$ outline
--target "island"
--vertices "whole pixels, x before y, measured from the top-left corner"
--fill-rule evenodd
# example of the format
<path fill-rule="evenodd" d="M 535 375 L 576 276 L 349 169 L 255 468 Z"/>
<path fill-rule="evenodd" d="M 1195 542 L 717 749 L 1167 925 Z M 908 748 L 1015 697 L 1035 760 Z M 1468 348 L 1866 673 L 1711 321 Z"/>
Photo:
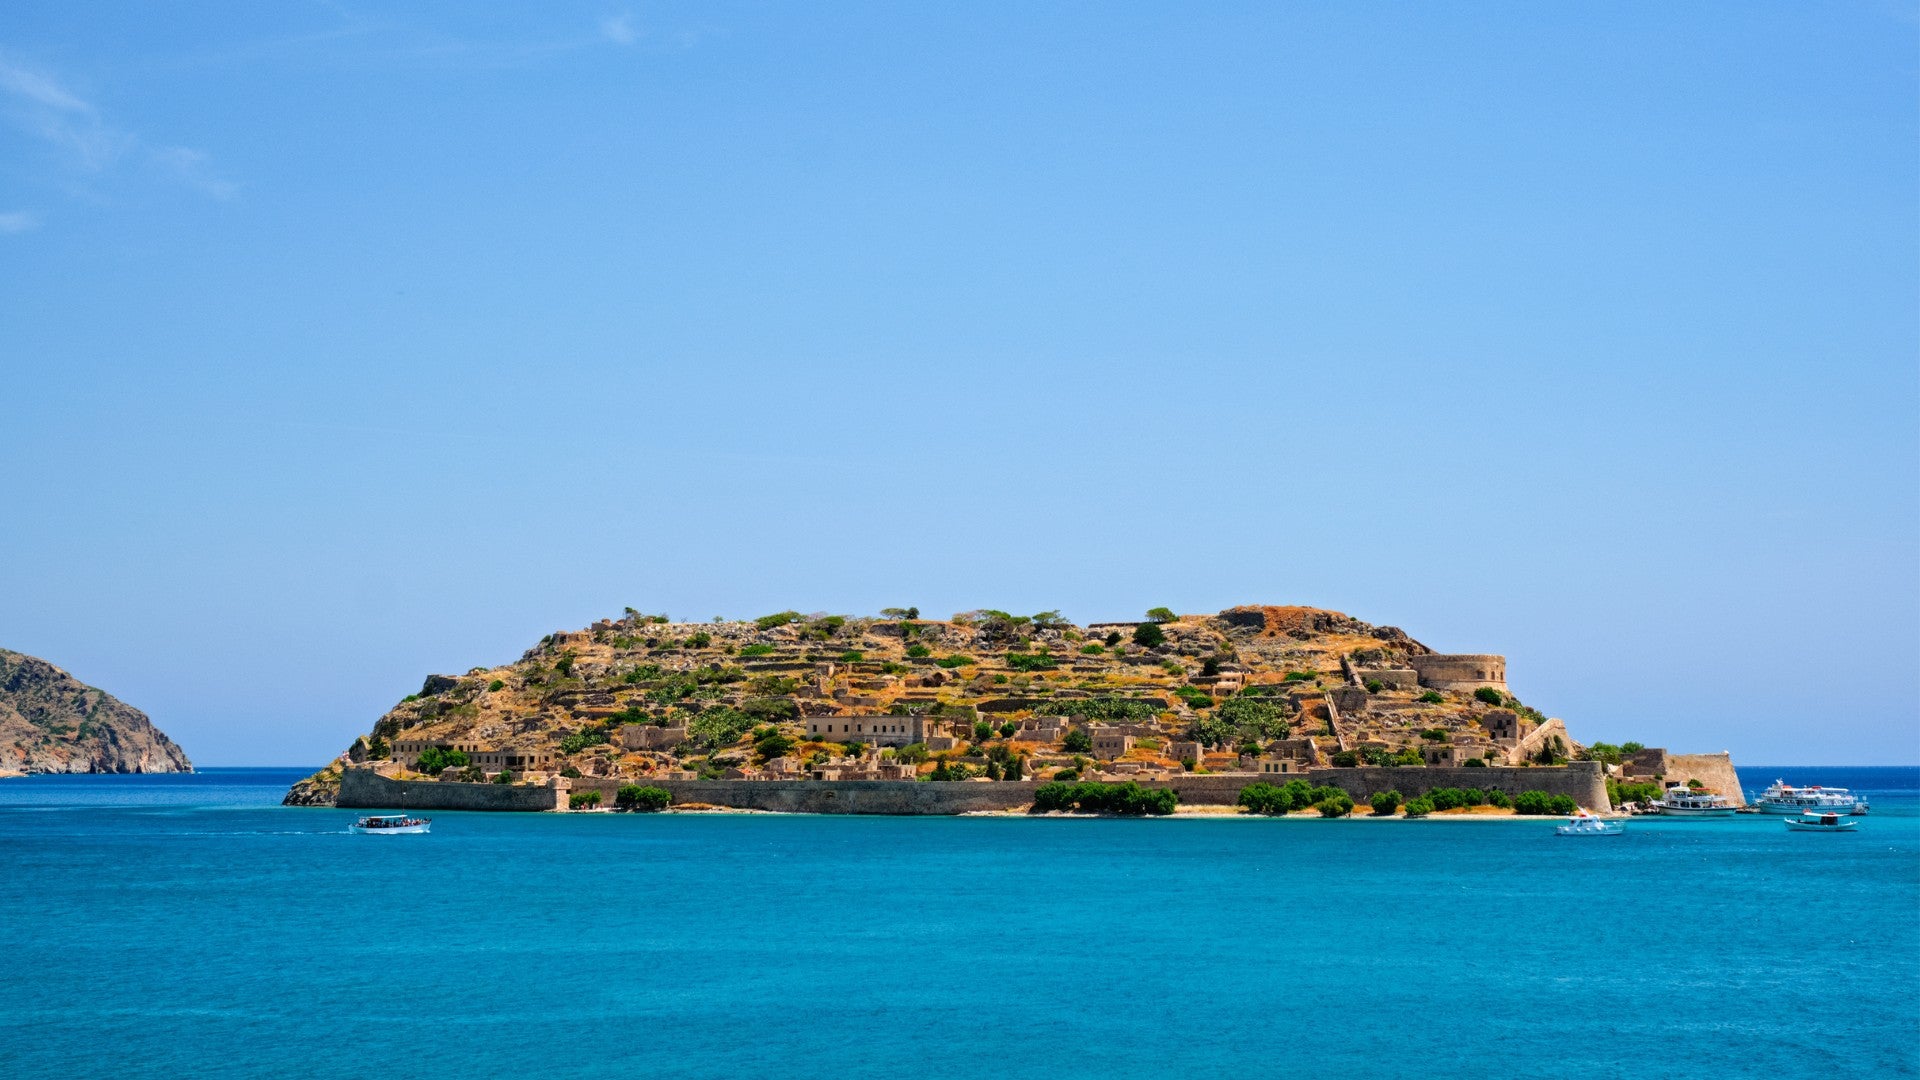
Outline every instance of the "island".
<path fill-rule="evenodd" d="M 0 648 L 0 777 L 42 773 L 153 773 L 192 772 L 192 765 L 185 754 L 140 711 L 99 689 L 86 684 L 45 660 Z"/>
<path fill-rule="evenodd" d="M 995 811 L 1161 813 L 1198 807 L 1340 816 L 1362 805 L 1374 816 L 1608 810 L 1676 783 L 1742 800 L 1729 756 L 1578 741 L 1562 719 L 1547 716 L 1512 693 L 1500 654 L 1440 654 L 1399 629 L 1312 607 L 1247 605 L 1195 616 L 1156 607 L 1143 620 L 1075 625 L 1054 611 L 1022 615 L 987 608 L 936 620 L 904 607 L 865 617 L 783 611 L 744 621 L 679 622 L 633 609 L 580 630 L 550 633 L 512 664 L 428 677 L 332 763 L 293 786 L 286 804 L 369 808 L 557 811 L 686 807 L 833 813 L 948 814 Z"/>

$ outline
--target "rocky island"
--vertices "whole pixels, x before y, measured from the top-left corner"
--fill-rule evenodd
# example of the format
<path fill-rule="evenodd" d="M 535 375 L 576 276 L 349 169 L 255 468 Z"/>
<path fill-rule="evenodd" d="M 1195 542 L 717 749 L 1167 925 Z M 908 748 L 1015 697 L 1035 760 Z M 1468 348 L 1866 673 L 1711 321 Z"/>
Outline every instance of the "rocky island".
<path fill-rule="evenodd" d="M 1243 793 L 1253 783 L 1342 792 L 1353 801 L 1415 800 L 1428 793 L 1469 792 L 1496 809 L 1526 793 L 1604 811 L 1626 791 L 1680 781 L 1740 797 L 1727 755 L 1676 755 L 1634 744 L 1581 743 L 1567 726 L 1515 697 L 1499 654 L 1440 654 L 1393 626 L 1374 626 L 1338 612 L 1298 606 L 1243 606 L 1201 616 L 1154 609 L 1144 621 L 1074 625 L 1053 611 L 1024 616 L 987 609 L 931 620 L 909 607 L 869 618 L 784 611 L 748 621 L 678 622 L 632 610 L 584 629 L 549 634 L 512 664 L 429 677 L 335 761 L 288 792 L 288 805 L 546 810 L 605 806 L 642 784 L 679 804 L 825 812 L 950 813 L 1058 803 L 1062 783 L 1118 783 L 1173 790 L 1185 805 L 1248 805 Z"/>
<path fill-rule="evenodd" d="M 38 773 L 137 773 L 193 771 L 187 756 L 141 712 L 99 689 L 87 685 L 56 666 L 35 657 L 0 649 L 0 777 Z"/>

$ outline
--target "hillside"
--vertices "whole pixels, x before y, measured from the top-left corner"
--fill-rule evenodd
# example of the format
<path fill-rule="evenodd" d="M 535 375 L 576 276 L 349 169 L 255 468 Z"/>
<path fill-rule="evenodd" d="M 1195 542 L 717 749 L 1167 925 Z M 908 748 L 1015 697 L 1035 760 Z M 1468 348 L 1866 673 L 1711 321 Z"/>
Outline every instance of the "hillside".
<path fill-rule="evenodd" d="M 0 776 L 27 773 L 112 773 L 189 772 L 193 769 L 185 754 L 139 711 L 39 658 L 0 649 Z"/>
<path fill-rule="evenodd" d="M 877 618 L 781 613 L 743 622 L 679 623 L 633 611 L 579 631 L 550 634 L 511 665 L 429 677 L 335 762 L 289 792 L 289 804 L 329 804 L 344 766 L 368 762 L 390 776 L 537 781 L 554 772 L 575 777 L 784 779 L 1033 778 L 1069 771 L 1083 777 L 1151 776 L 1184 771 L 1289 771 L 1331 764 L 1525 764 L 1563 760 L 1582 751 L 1563 727 L 1510 696 L 1501 656 L 1441 656 L 1400 630 L 1309 607 L 1248 607 L 1141 623 L 1072 625 L 1050 612 L 1027 617 L 983 610 L 936 621 L 897 609 Z"/>

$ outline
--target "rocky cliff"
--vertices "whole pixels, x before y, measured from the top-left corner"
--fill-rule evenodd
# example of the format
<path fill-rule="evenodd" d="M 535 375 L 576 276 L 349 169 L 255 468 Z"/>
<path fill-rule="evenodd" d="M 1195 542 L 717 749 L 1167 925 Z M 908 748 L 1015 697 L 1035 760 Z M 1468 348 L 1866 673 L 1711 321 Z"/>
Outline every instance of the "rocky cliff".
<path fill-rule="evenodd" d="M 187 756 L 142 713 L 99 689 L 84 684 L 60 668 L 35 657 L 0 649 L 0 775 L 31 773 L 132 773 L 193 771 Z"/>

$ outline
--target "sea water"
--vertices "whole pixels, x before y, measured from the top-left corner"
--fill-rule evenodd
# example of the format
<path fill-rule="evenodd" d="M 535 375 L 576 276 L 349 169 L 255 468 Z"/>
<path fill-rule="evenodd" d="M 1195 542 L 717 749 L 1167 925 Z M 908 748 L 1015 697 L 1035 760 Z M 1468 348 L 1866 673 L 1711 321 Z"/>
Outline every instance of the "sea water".
<path fill-rule="evenodd" d="M 1861 788 L 1875 804 L 1856 835 L 1792 834 L 1773 816 L 1699 822 L 1635 818 L 1622 838 L 1558 838 L 1545 818 L 1489 821 L 1147 820 L 437 813 L 430 836 L 353 836 L 350 811 L 278 807 L 279 796 L 304 770 L 222 770 L 181 777 L 43 777 L 0 782 L 0 1075 L 8 1078 L 471 1077 L 827 1078 L 1340 1077 L 1913 1076 L 1920 1049 L 1920 769 L 1767 768 L 1742 771 L 1752 790 L 1776 778 Z"/>

